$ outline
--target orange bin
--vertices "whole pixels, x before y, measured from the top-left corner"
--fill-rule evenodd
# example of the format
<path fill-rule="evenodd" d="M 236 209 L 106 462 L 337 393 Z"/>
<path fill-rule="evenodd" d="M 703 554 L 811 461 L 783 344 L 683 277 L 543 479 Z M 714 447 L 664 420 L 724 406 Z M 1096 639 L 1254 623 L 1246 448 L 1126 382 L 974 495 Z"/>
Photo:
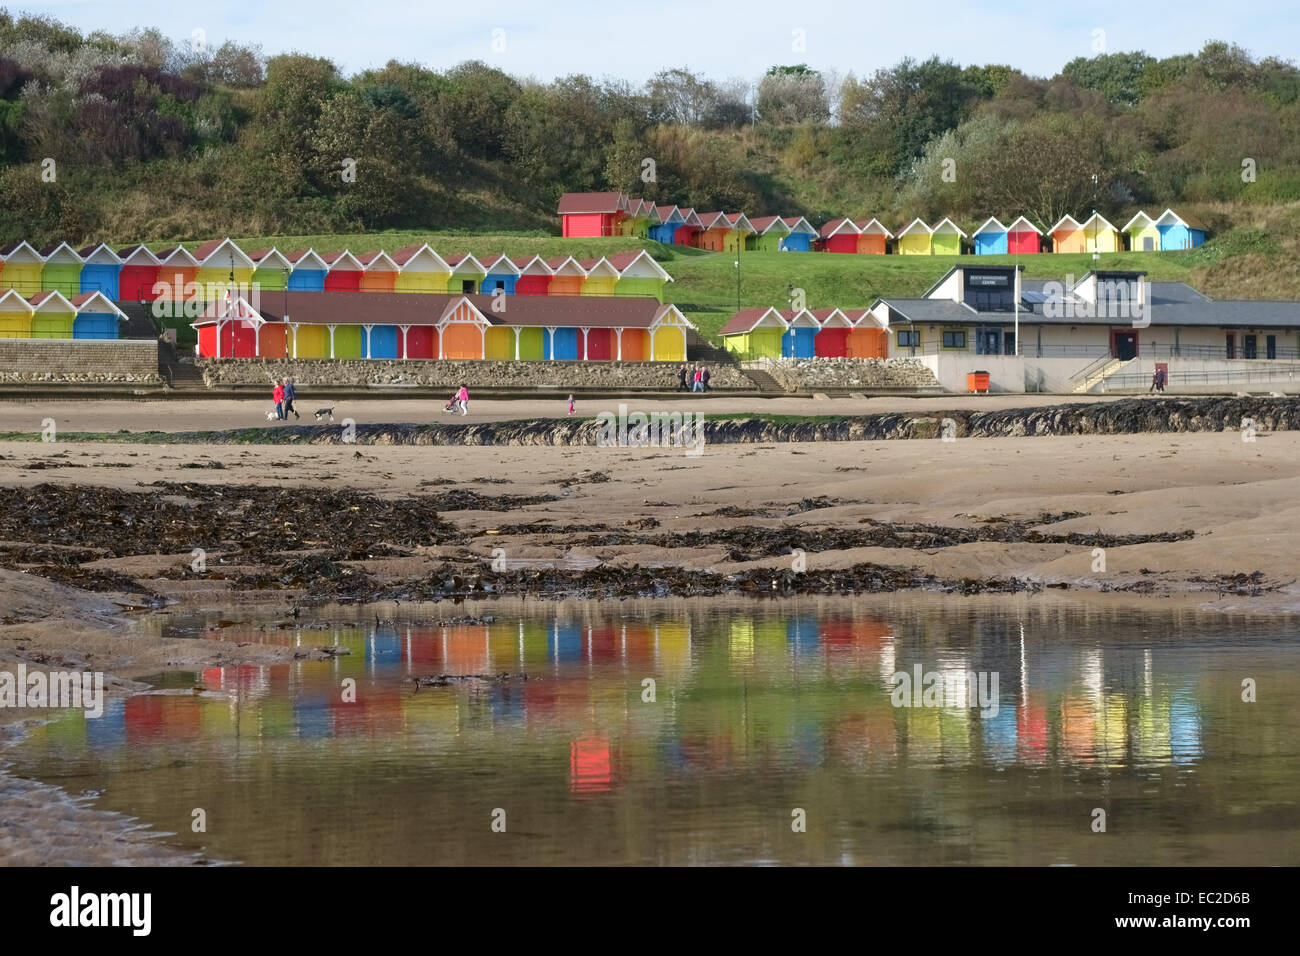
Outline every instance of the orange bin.
<path fill-rule="evenodd" d="M 978 392 L 989 393 L 990 375 L 987 371 L 973 371 L 968 373 L 967 378 L 968 392 L 974 393 Z"/>

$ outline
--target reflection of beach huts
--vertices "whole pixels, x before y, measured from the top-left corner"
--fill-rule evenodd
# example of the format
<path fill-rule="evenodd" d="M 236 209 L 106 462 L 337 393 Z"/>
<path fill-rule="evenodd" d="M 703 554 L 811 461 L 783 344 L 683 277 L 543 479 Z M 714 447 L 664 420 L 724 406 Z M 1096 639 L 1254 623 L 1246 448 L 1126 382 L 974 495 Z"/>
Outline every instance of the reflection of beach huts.
<path fill-rule="evenodd" d="M 588 736 L 570 742 L 570 790 L 575 793 L 590 793 L 605 792 L 611 789 L 613 777 L 609 738 L 602 736 Z"/>

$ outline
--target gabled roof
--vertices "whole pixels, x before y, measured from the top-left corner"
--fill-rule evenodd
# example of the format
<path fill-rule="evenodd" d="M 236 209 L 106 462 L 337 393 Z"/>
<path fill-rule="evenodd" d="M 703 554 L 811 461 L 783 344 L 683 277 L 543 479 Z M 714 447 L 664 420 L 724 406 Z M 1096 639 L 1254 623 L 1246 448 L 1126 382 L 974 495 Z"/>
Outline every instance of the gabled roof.
<path fill-rule="evenodd" d="M 819 329 L 820 323 L 816 316 L 807 308 L 796 310 L 781 310 L 779 314 L 786 328 L 792 327 L 796 325 L 809 326 Z"/>
<path fill-rule="evenodd" d="M 171 261 L 175 259 L 184 260 L 187 265 L 197 267 L 198 263 L 193 254 L 182 246 L 178 245 L 159 250 L 156 254 L 163 266 L 179 264 Z"/>
<path fill-rule="evenodd" d="M 521 275 L 532 274 L 552 275 L 553 271 L 542 256 L 535 254 L 530 256 L 516 257 L 511 260 Z"/>
<path fill-rule="evenodd" d="M 878 234 L 883 235 L 888 238 L 894 238 L 893 234 L 877 219 L 873 218 L 869 220 L 862 220 L 855 222 L 860 234 Z"/>
<path fill-rule="evenodd" d="M 554 275 L 577 275 L 585 277 L 587 273 L 581 264 L 571 256 L 562 256 L 544 260 Z"/>
<path fill-rule="evenodd" d="M 843 231 L 853 234 L 859 234 L 860 230 L 856 224 L 850 219 L 846 218 L 842 218 L 829 221 L 821 226 L 817 234 L 824 238 L 829 238 Z"/>
<path fill-rule="evenodd" d="M 945 218 L 936 223 L 931 230 L 932 234 L 944 231 L 951 233 L 955 233 L 966 239 L 967 234 L 949 218 Z M 944 229 L 945 225 L 949 228 Z"/>
<path fill-rule="evenodd" d="M 503 254 L 499 254 L 495 256 L 485 258 L 482 263 L 487 274 L 493 274 L 502 275 L 507 274 L 517 276 L 521 275 L 521 270 L 515 262 Z"/>
<path fill-rule="evenodd" d="M 285 270 L 291 267 L 291 261 L 276 248 L 272 248 L 265 250 L 257 250 L 249 254 L 249 258 L 255 263 L 255 269 L 273 269 Z"/>
<path fill-rule="evenodd" d="M 1080 226 L 1086 231 L 1095 221 L 1099 224 L 1113 231 L 1118 231 L 1115 226 L 1108 222 L 1100 213 L 1095 212 Z"/>
<path fill-rule="evenodd" d="M 365 271 L 390 271 L 394 272 L 399 271 L 399 266 L 384 250 L 376 250 L 360 254 L 356 257 Z"/>
<path fill-rule="evenodd" d="M 324 254 L 320 256 L 330 270 L 349 271 L 362 271 L 364 267 L 356 257 L 347 250 Z"/>
<path fill-rule="evenodd" d="M 486 270 L 482 263 L 470 253 L 462 253 L 446 257 L 446 262 L 451 268 L 452 273 L 464 275 L 486 274 Z"/>
<path fill-rule="evenodd" d="M 27 300 L 32 307 L 34 311 L 46 311 L 75 312 L 76 308 L 69 300 L 58 291 L 48 290 L 38 293 Z"/>
<path fill-rule="evenodd" d="M 146 245 L 140 244 L 133 247 L 123 247 L 117 250 L 117 254 L 122 260 L 124 265 L 142 265 L 131 261 L 141 256 L 147 265 L 159 265 L 161 261 Z"/>
<path fill-rule="evenodd" d="M 584 271 L 589 276 L 594 275 L 598 270 L 615 277 L 619 276 L 619 271 L 606 257 L 601 257 L 597 259 L 588 259 L 580 261 L 579 264 Z"/>
<path fill-rule="evenodd" d="M 1017 232 L 1023 232 L 1028 230 L 1016 228 L 1022 224 L 1029 227 L 1028 231 L 1032 231 L 1041 236 L 1042 232 L 1034 223 L 1023 216 L 1020 216 L 1007 227 L 1008 233 Z"/>
<path fill-rule="evenodd" d="M 1072 231 L 1076 231 L 1081 228 L 1081 224 L 1071 216 L 1067 214 L 1060 219 L 1057 223 L 1050 227 L 1049 232 L 1053 234 L 1068 222 L 1073 226 Z"/>
<path fill-rule="evenodd" d="M 725 213 L 723 215 L 727 222 L 734 230 L 742 232 L 755 232 L 754 227 L 748 218 L 742 213 L 729 214 Z"/>
<path fill-rule="evenodd" d="M 33 311 L 31 304 L 24 296 L 15 289 L 10 288 L 0 291 L 0 311 L 4 311 L 12 308 L 11 299 L 17 300 L 15 304 L 20 306 L 21 310 L 29 313 Z"/>
<path fill-rule="evenodd" d="M 203 243 L 194 250 L 194 255 L 201 266 L 211 265 L 213 267 L 223 266 L 227 262 L 219 261 L 208 262 L 223 252 L 228 260 L 233 257 L 241 258 L 247 267 L 254 267 L 250 258 L 229 238 L 219 240 L 213 240 Z"/>
<path fill-rule="evenodd" d="M 930 226 L 918 217 L 913 220 L 897 232 L 897 237 L 902 237 L 910 233 L 917 231 L 924 231 L 927 235 L 933 232 Z"/>
<path fill-rule="evenodd" d="M 1166 209 L 1154 223 L 1158 226 L 1183 225 L 1187 228 L 1203 232 L 1207 231 L 1205 227 L 1200 221 L 1193 218 L 1180 216 L 1171 209 Z"/>
<path fill-rule="evenodd" d="M 587 192 L 585 193 L 566 193 L 562 195 L 557 210 L 560 215 L 578 214 L 616 213 L 626 207 L 626 200 L 621 192 Z"/>
<path fill-rule="evenodd" d="M 707 230 L 719 228 L 730 229 L 731 225 L 724 212 L 715 212 L 699 213 L 698 217 L 703 229 Z"/>
<path fill-rule="evenodd" d="M 1131 230 L 1137 223 L 1139 228 L 1154 225 L 1156 222 L 1143 211 L 1139 210 L 1122 228 L 1122 231 L 1127 232 Z M 1139 220 L 1144 220 L 1144 222 L 1139 223 Z"/>
<path fill-rule="evenodd" d="M 127 315 L 109 298 L 99 291 L 81 293 L 71 298 L 70 302 L 78 313 L 87 312 L 93 312 L 97 313 L 106 312 L 114 313 L 125 320 Z"/>
<path fill-rule="evenodd" d="M 761 324 L 772 325 L 784 328 L 785 322 L 780 311 L 770 306 L 744 309 L 735 313 L 719 331 L 719 335 L 746 334 Z"/>
<path fill-rule="evenodd" d="M 817 230 L 809 222 L 807 219 L 801 216 L 794 217 L 783 217 L 782 220 L 792 233 L 796 233 L 812 235 L 817 235 Z"/>
<path fill-rule="evenodd" d="M 704 228 L 702 219 L 698 213 L 692 208 L 684 208 L 680 210 L 683 217 L 683 226 L 692 226 L 700 229 Z"/>
<path fill-rule="evenodd" d="M 657 206 L 656 210 L 662 224 L 663 223 L 680 222 L 683 217 L 680 209 L 675 205 L 669 206 Z"/>
<path fill-rule="evenodd" d="M 400 271 L 427 271 L 445 273 L 450 273 L 451 269 L 450 265 L 430 247 L 425 243 L 403 247 L 392 254 L 391 259 L 398 267 Z M 434 269 L 416 270 L 411 266 L 417 259 L 433 259 Z"/>
<path fill-rule="evenodd" d="M 33 263 L 43 263 L 43 258 L 37 250 L 25 241 L 21 241 L 0 248 L 0 257 L 5 261 L 21 261 L 26 260 Z"/>
<path fill-rule="evenodd" d="M 78 252 L 65 242 L 62 242 L 54 245 L 45 247 L 40 250 L 43 259 L 48 263 L 58 257 L 60 261 L 81 264 L 82 259 Z"/>
<path fill-rule="evenodd" d="M 827 309 L 810 310 L 811 315 L 816 319 L 822 327 L 852 327 L 854 322 L 845 312 L 838 308 L 825 308 Z"/>
<path fill-rule="evenodd" d="M 284 254 L 295 270 L 324 271 L 329 267 L 325 259 L 312 249 L 294 250 Z"/>
<path fill-rule="evenodd" d="M 661 267 L 645 249 L 625 252 L 606 257 L 606 261 L 616 269 L 621 276 L 627 274 L 634 266 L 640 271 L 647 269 L 655 273 L 655 277 L 669 281 L 673 281 L 671 276 Z"/>
<path fill-rule="evenodd" d="M 790 231 L 789 227 L 781 217 L 777 216 L 763 216 L 751 219 L 750 224 L 756 233 L 760 235 L 764 235 L 774 227 L 780 225 L 779 231 L 783 234 L 788 234 Z"/>
<path fill-rule="evenodd" d="M 89 245 L 78 250 L 78 254 L 85 264 L 110 265 L 121 265 L 122 261 L 115 251 L 106 244 L 102 243 L 96 245 Z"/>
<path fill-rule="evenodd" d="M 995 217 L 990 217 L 974 231 L 973 235 L 980 235 L 986 233 L 1007 233 L 1008 229 Z M 994 228 L 989 228 L 991 224 Z"/>

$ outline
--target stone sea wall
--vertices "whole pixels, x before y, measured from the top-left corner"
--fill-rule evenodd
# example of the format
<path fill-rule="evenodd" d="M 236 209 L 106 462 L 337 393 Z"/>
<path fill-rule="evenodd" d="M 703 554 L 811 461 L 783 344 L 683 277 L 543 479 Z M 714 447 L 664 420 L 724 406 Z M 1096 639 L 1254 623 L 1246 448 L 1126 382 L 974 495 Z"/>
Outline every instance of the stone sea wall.
<path fill-rule="evenodd" d="M 921 362 L 911 359 L 892 359 L 822 358 L 809 359 L 770 359 L 757 366 L 769 374 L 788 391 L 812 391 L 829 388 L 903 388 L 933 386 L 938 384 L 932 370 Z"/>

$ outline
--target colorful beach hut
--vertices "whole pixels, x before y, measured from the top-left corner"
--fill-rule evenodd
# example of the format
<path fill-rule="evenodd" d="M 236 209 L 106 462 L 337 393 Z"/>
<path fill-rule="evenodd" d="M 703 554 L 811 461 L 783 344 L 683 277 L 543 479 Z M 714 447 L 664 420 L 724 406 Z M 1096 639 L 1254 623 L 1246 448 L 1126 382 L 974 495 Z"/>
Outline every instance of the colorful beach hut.
<path fill-rule="evenodd" d="M 1029 220 L 1023 216 L 1019 216 L 1008 228 L 1007 234 L 1008 240 L 1008 252 L 1012 254 L 1036 254 L 1041 251 L 1042 243 L 1042 232 Z"/>
<path fill-rule="evenodd" d="M 815 338 L 821 326 L 816 317 L 807 309 L 796 311 L 785 311 L 780 314 L 785 326 L 781 341 L 781 356 L 787 358 L 815 358 Z"/>
<path fill-rule="evenodd" d="M 156 298 L 158 291 L 156 287 L 160 279 L 161 260 L 146 246 L 141 244 L 135 247 L 126 247 L 117 250 L 117 255 L 122 261 L 122 267 L 119 273 L 119 299 L 124 300 L 142 302 L 150 302 Z"/>
<path fill-rule="evenodd" d="M 653 258 L 645 249 L 615 254 L 606 258 L 607 262 L 617 270 L 618 278 L 614 288 L 615 294 L 621 296 L 649 296 L 661 301 L 668 282 L 673 281 L 671 277 Z"/>
<path fill-rule="evenodd" d="M 123 263 L 121 259 L 114 250 L 102 243 L 96 246 L 88 246 L 78 251 L 83 263 L 80 274 L 80 292 L 100 291 L 113 300 L 121 298 L 119 285 L 120 273 Z"/>
<path fill-rule="evenodd" d="M 551 269 L 540 255 L 516 257 L 511 260 L 519 273 L 514 284 L 514 295 L 543 295 L 548 294 L 553 274 Z"/>
<path fill-rule="evenodd" d="M 33 311 L 31 317 L 30 337 L 37 339 L 73 339 L 74 325 L 77 314 L 76 307 L 58 291 L 48 290 L 39 293 L 27 299 Z"/>
<path fill-rule="evenodd" d="M 753 232 L 747 236 L 746 248 L 753 251 L 780 251 L 784 238 L 790 234 L 790 228 L 780 216 L 763 216 L 753 218 L 750 222 Z"/>
<path fill-rule="evenodd" d="M 448 293 L 475 294 L 482 288 L 482 283 L 488 273 L 483 264 L 469 252 L 447 257 L 446 261 L 451 270 L 446 290 Z"/>
<path fill-rule="evenodd" d="M 201 315 L 191 325 L 196 329 L 200 356 L 222 358 L 255 358 L 260 356 L 259 328 L 264 324 L 264 320 L 242 295 L 234 295 L 229 303 L 223 300 L 209 301 Z M 305 356 L 294 349 L 291 357 L 324 357 L 320 356 Z"/>
<path fill-rule="evenodd" d="M 1141 251 L 1152 252 L 1161 250 L 1161 236 L 1154 220 L 1143 211 L 1139 211 L 1122 227 L 1122 231 L 1127 238 L 1127 246 L 1130 251 Z"/>
<path fill-rule="evenodd" d="M 868 220 L 857 221 L 853 224 L 858 228 L 857 246 L 856 253 L 863 254 L 883 255 L 887 253 L 888 242 L 893 239 L 893 234 L 877 219 L 873 218 Z"/>
<path fill-rule="evenodd" d="M 323 257 L 310 248 L 305 250 L 293 250 L 285 254 L 291 265 L 291 269 L 288 279 L 288 289 L 294 291 L 323 291 L 328 265 Z"/>
<path fill-rule="evenodd" d="M 127 316 L 120 310 L 116 304 L 101 292 L 96 291 L 77 294 L 69 300 L 76 313 L 72 328 L 72 339 L 117 339 L 119 334 L 119 323 L 127 320 Z"/>
<path fill-rule="evenodd" d="M 41 289 L 57 291 L 68 298 L 80 294 L 80 275 L 83 261 L 77 251 L 64 242 L 40 250 L 44 260 L 41 283 Z"/>
<path fill-rule="evenodd" d="M 1180 216 L 1167 208 L 1154 223 L 1160 235 L 1160 251 L 1177 251 L 1195 248 L 1204 243 L 1207 231 L 1203 224 L 1194 219 Z"/>
<path fill-rule="evenodd" d="M 724 251 L 728 237 L 732 231 L 732 226 L 726 214 L 722 212 L 699 213 L 699 220 L 702 227 L 697 239 L 698 248 L 714 251 Z"/>
<path fill-rule="evenodd" d="M 876 358 L 883 359 L 888 357 L 888 327 L 883 325 L 869 309 L 843 310 L 846 317 L 851 323 L 851 328 L 846 340 L 846 358 Z"/>
<path fill-rule="evenodd" d="M 7 288 L 0 297 L 0 338 L 31 338 L 31 319 L 34 311 L 29 301 L 19 290 Z"/>
<path fill-rule="evenodd" d="M 787 327 L 779 310 L 771 306 L 743 309 L 734 314 L 720 330 L 719 334 L 725 348 L 743 359 L 780 358 L 782 353 L 782 338 Z"/>
<path fill-rule="evenodd" d="M 588 192 L 584 193 L 565 193 L 561 198 L 557 209 L 562 221 L 562 237 L 593 237 L 618 235 L 620 221 L 626 217 L 626 197 L 620 192 Z"/>
<path fill-rule="evenodd" d="M 568 257 L 559 257 L 546 260 L 546 264 L 552 270 L 552 278 L 548 288 L 548 294 L 552 296 L 571 296 L 580 295 L 586 278 L 586 272 L 573 256 Z"/>
<path fill-rule="evenodd" d="M 945 217 L 931 229 L 931 250 L 933 255 L 961 255 L 963 240 L 968 238 L 966 233 L 949 218 Z"/>
<path fill-rule="evenodd" d="M 724 217 L 729 226 L 729 231 L 724 238 L 724 250 L 734 252 L 743 251 L 747 246 L 748 241 L 755 233 L 754 227 L 743 213 L 728 214 L 724 213 Z"/>
<path fill-rule="evenodd" d="M 1082 224 L 1067 214 L 1049 229 L 1054 253 L 1081 253 L 1086 252 L 1086 241 L 1082 229 Z"/>
<path fill-rule="evenodd" d="M 252 281 L 255 287 L 263 291 L 283 291 L 287 289 L 292 268 L 292 264 L 286 256 L 274 247 L 270 249 L 255 250 L 249 253 L 249 257 L 254 263 Z"/>
<path fill-rule="evenodd" d="M 849 253 L 856 254 L 858 250 L 858 239 L 860 231 L 855 223 L 846 217 L 823 224 L 819 231 L 819 243 L 823 251 L 833 253 Z"/>
<path fill-rule="evenodd" d="M 817 230 L 802 216 L 784 217 L 782 221 L 790 231 L 783 239 L 781 245 L 781 251 L 810 252 L 818 234 Z"/>
<path fill-rule="evenodd" d="M 897 251 L 899 255 L 932 255 L 931 227 L 918 217 L 897 233 Z"/>
<path fill-rule="evenodd" d="M 14 290 L 22 294 L 24 300 L 40 291 L 44 260 L 39 251 L 23 241 L 0 248 L 0 256 L 3 260 L 3 268 L 0 272 L 0 287 Z"/>
<path fill-rule="evenodd" d="M 656 207 L 658 222 L 650 227 L 648 235 L 650 239 L 666 244 L 674 243 L 676 230 L 683 222 L 683 215 L 676 205 Z"/>
<path fill-rule="evenodd" d="M 1094 212 L 1081 226 L 1085 242 L 1084 252 L 1113 253 L 1122 249 L 1122 243 L 1119 230 L 1098 213 Z"/>
<path fill-rule="evenodd" d="M 697 247 L 699 246 L 699 236 L 703 229 L 703 223 L 699 215 L 692 208 L 680 209 L 683 218 L 681 224 L 677 228 L 674 234 L 674 244 Z"/>
<path fill-rule="evenodd" d="M 974 251 L 976 255 L 988 255 L 1007 254 L 1009 250 L 1009 240 L 1007 227 L 1002 224 L 996 217 L 990 217 L 973 232 L 974 241 Z"/>
<path fill-rule="evenodd" d="M 818 357 L 848 357 L 848 338 L 853 324 L 846 314 L 837 308 L 810 310 L 820 327 L 814 338 L 814 354 Z"/>
<path fill-rule="evenodd" d="M 175 306 L 192 297 L 202 300 L 202 291 L 198 289 L 198 259 L 181 245 L 160 249 L 156 254 L 160 261 L 159 276 L 158 298 L 169 301 Z"/>
<path fill-rule="evenodd" d="M 391 257 L 400 270 L 394 281 L 394 292 L 440 293 L 445 294 L 448 290 L 451 277 L 451 266 L 426 244 L 403 247 L 396 251 Z"/>
<path fill-rule="evenodd" d="M 361 292 L 393 292 L 399 271 L 397 263 L 385 252 L 379 250 L 363 253 L 357 257 L 363 268 L 358 287 Z"/>
<path fill-rule="evenodd" d="M 615 287 L 619 277 L 618 269 L 604 257 L 597 259 L 582 260 L 579 264 L 586 274 L 586 278 L 581 287 L 581 294 L 585 296 L 597 295 L 602 296 L 611 296 L 615 294 Z"/>
<path fill-rule="evenodd" d="M 324 291 L 360 292 L 360 281 L 364 271 L 362 263 L 347 250 L 320 255 L 327 268 L 324 279 Z"/>
<path fill-rule="evenodd" d="M 227 238 L 203 243 L 194 250 L 194 256 L 198 263 L 197 281 L 208 300 L 224 298 L 224 292 L 233 284 L 239 287 L 251 286 L 255 263 L 231 240 Z M 83 269 L 83 287 L 86 273 L 87 269 Z M 87 256 L 87 268 L 91 263 Z M 291 274 L 290 280 L 291 288 L 293 280 Z"/>

